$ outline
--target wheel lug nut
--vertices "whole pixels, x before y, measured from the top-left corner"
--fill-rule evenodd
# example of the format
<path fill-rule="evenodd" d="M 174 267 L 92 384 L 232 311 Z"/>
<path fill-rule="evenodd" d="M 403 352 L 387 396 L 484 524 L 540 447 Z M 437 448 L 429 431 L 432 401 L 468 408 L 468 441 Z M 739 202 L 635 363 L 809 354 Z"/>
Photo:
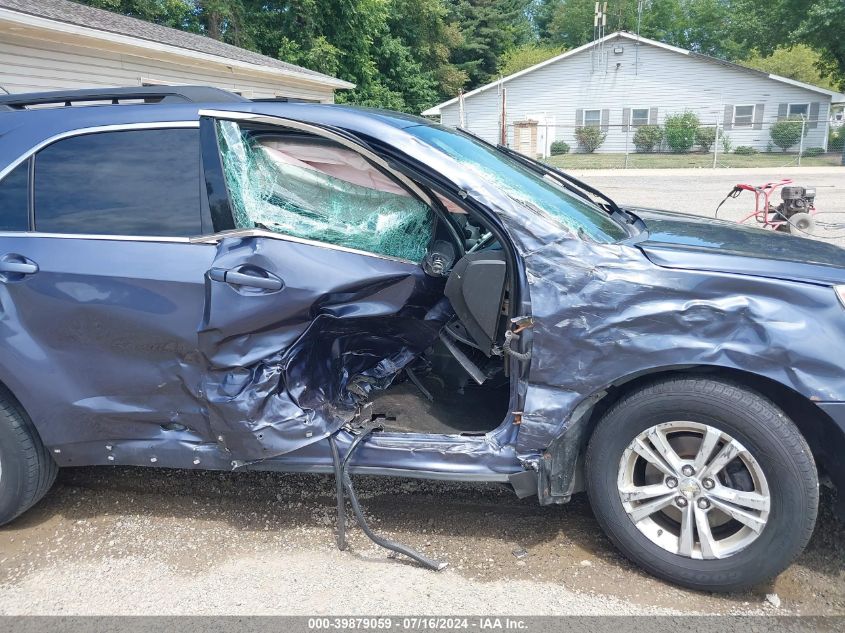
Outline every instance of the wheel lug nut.
<path fill-rule="evenodd" d="M 677 479 L 673 477 L 667 477 L 666 481 L 665 482 L 666 486 L 670 488 L 674 488 L 677 487 L 678 483 Z"/>
<path fill-rule="evenodd" d="M 680 496 L 676 498 L 675 502 L 678 507 L 685 507 L 689 504 L 686 498 L 682 496 Z"/>
<path fill-rule="evenodd" d="M 693 467 L 689 465 L 686 465 L 682 467 L 682 472 L 684 476 L 691 476 L 695 474 L 695 471 Z"/>
<path fill-rule="evenodd" d="M 715 484 L 713 480 L 709 478 L 705 478 L 702 482 L 703 487 L 709 490 L 714 488 Z"/>
<path fill-rule="evenodd" d="M 698 507 L 702 509 L 706 509 L 710 507 L 710 503 L 707 499 L 701 498 L 703 499 L 699 499 L 697 503 Z"/>

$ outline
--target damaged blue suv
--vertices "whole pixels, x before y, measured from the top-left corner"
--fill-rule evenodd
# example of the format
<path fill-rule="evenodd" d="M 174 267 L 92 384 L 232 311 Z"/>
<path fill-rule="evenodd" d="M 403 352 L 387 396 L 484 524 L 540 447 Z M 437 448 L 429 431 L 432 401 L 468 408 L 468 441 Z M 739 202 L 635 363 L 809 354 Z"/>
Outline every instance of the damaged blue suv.
<path fill-rule="evenodd" d="M 397 113 L 327 105 L 248 101 L 231 93 L 204 87 L 152 87 L 3 96 L 0 107 L 0 523 L 10 522 L 44 496 L 62 465 L 141 465 L 173 468 L 335 473 L 338 499 L 338 545 L 345 547 L 346 501 L 371 539 L 437 570 L 444 565 L 371 532 L 353 488 L 352 475 L 369 474 L 511 484 L 517 495 L 555 505 L 586 489 L 598 522 L 625 555 L 655 575 L 697 590 L 735 590 L 769 579 L 787 567 L 807 544 L 816 520 L 820 472 L 841 486 L 845 476 L 845 253 L 833 245 L 675 213 L 624 207 L 569 175 L 468 134 Z"/>

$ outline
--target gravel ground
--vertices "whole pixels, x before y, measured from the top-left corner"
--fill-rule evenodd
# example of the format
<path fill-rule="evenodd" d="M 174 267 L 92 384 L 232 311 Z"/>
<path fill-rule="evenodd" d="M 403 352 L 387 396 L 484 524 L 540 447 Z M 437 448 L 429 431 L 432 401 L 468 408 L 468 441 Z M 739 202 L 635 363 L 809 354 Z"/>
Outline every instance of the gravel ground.
<path fill-rule="evenodd" d="M 843 572 L 845 527 L 831 516 L 832 494 L 826 490 L 817 530 L 805 554 L 773 584 L 742 594 L 723 596 L 685 591 L 651 578 L 621 557 L 600 531 L 582 495 L 566 506 L 544 508 L 529 500 L 520 501 L 503 485 L 466 485 L 366 477 L 356 478 L 360 496 L 375 530 L 449 563 L 447 570 L 432 573 L 376 547 L 350 521 L 351 549 L 341 553 L 334 548 L 334 479 L 324 476 L 248 472 L 220 473 L 116 467 L 65 469 L 45 501 L 0 532 L 0 614 L 482 614 L 666 614 L 689 613 L 752 614 L 845 614 L 845 576 Z M 777 609 L 764 597 L 775 592 L 781 601 Z M 513 552 L 524 548 L 528 555 L 518 559 Z"/>
<path fill-rule="evenodd" d="M 352 524 L 350 551 L 335 550 L 333 481 L 330 477 L 265 473 L 221 473 L 125 468 L 81 468 L 63 470 L 55 487 L 38 506 L 0 531 L 0 614 L 523 614 L 665 614 L 688 613 L 845 615 L 845 526 L 832 516 L 833 492 L 824 488 L 819 523 L 805 554 L 773 583 L 743 594 L 714 595 L 685 591 L 651 578 L 623 559 L 600 531 L 582 495 L 566 506 L 543 508 L 530 500 L 519 501 L 505 486 L 451 484 L 395 479 L 358 478 L 359 493 L 375 530 L 450 563 L 445 572 L 429 572 L 377 548 Z M 806 168 L 800 171 L 722 170 L 589 171 L 578 174 L 622 202 L 708 214 L 737 181 L 760 182 L 785 175 L 818 187 L 818 207 L 845 210 L 845 169 Z M 749 198 L 725 206 L 725 217 L 736 219 Z"/>

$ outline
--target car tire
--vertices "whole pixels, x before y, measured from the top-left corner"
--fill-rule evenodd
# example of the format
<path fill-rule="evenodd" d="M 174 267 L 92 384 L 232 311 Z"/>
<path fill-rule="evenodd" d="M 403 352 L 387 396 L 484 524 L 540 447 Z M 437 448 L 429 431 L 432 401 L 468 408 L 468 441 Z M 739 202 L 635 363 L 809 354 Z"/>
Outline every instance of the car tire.
<path fill-rule="evenodd" d="M 43 445 L 37 432 L 31 421 L 13 395 L 5 388 L 0 385 L 0 525 L 8 523 L 33 506 L 45 495 L 55 480 L 58 470 L 58 466 Z"/>
<path fill-rule="evenodd" d="M 656 576 L 685 587 L 707 591 L 737 591 L 765 582 L 783 571 L 803 551 L 813 531 L 818 508 L 818 477 L 811 451 L 796 425 L 773 403 L 762 395 L 731 382 L 706 378 L 678 378 L 656 382 L 627 395 L 604 415 L 590 438 L 585 464 L 587 490 L 594 514 L 607 535 L 626 557 Z"/>

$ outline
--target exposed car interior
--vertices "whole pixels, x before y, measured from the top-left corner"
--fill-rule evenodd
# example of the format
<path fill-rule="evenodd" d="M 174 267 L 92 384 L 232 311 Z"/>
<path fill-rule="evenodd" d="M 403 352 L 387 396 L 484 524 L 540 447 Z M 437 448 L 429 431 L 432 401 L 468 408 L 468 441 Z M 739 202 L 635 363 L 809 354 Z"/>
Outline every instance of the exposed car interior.
<path fill-rule="evenodd" d="M 507 416 L 511 390 L 506 360 L 502 352 L 508 309 L 508 263 L 504 252 L 492 234 L 456 203 L 434 193 L 429 205 L 392 176 L 355 151 L 314 135 L 277 129 L 246 129 L 222 122 L 219 129 L 231 196 L 242 201 L 234 211 L 238 228 L 255 227 L 416 263 L 424 274 L 424 290 L 403 310 L 405 318 L 411 313 L 427 328 L 438 325 L 430 346 L 406 362 L 389 380 L 356 394 L 360 422 L 379 422 L 388 432 L 479 435 L 497 428 Z M 236 165 L 251 172 L 249 179 L 231 177 Z M 227 154 L 240 160 L 226 162 Z"/>

